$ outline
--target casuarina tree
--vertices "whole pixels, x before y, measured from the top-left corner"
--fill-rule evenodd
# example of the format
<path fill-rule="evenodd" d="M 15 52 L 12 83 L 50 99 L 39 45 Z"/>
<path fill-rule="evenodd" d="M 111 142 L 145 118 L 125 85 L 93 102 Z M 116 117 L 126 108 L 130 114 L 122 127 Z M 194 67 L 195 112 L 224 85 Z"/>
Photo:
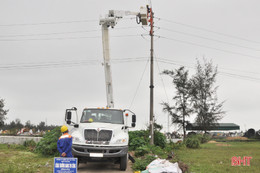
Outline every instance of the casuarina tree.
<path fill-rule="evenodd" d="M 174 105 L 170 105 L 169 103 L 165 102 L 162 103 L 163 107 L 163 111 L 167 112 L 171 115 L 172 119 L 172 123 L 176 124 L 183 129 L 184 137 L 186 137 L 186 126 L 188 122 L 185 117 L 189 117 L 192 112 L 191 101 L 190 92 L 191 88 L 191 84 L 189 79 L 188 76 L 188 70 L 187 70 L 183 67 L 180 68 L 174 71 L 171 71 L 167 70 L 163 71 L 163 74 L 165 74 L 172 78 L 172 81 L 174 86 L 176 90 L 175 96 L 171 99 L 174 101 Z"/>
<path fill-rule="evenodd" d="M 195 121 L 198 125 L 200 127 L 206 132 L 208 129 L 209 131 L 212 126 L 216 126 L 219 120 L 221 120 L 223 116 L 226 113 L 222 110 L 223 104 L 225 102 L 218 103 L 217 92 L 218 87 L 215 87 L 214 85 L 216 81 L 217 71 L 217 67 L 213 67 L 212 61 L 208 62 L 204 59 L 204 63 L 203 65 L 198 61 L 197 60 L 196 73 L 192 78 L 191 81 L 191 90 L 192 102 L 194 110 L 196 117 Z"/>
<path fill-rule="evenodd" d="M 4 100 L 2 99 L 0 99 L 0 128 L 3 124 L 4 126 L 4 120 L 6 119 L 5 115 L 7 114 L 8 110 L 4 110 L 4 105 L 5 107 Z"/>

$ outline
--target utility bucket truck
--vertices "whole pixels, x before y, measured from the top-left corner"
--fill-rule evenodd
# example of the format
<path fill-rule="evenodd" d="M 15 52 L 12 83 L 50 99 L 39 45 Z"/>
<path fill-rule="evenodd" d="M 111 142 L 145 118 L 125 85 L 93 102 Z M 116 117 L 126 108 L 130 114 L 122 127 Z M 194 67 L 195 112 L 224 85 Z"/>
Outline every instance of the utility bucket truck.
<path fill-rule="evenodd" d="M 70 127 L 70 133 L 73 137 L 72 152 L 73 156 L 78 158 L 78 162 L 85 163 L 91 161 L 96 161 L 109 160 L 115 163 L 120 163 L 120 169 L 125 171 L 127 167 L 128 157 L 128 143 L 129 139 L 128 132 L 129 126 L 127 126 L 127 121 L 129 113 L 133 114 L 132 115 L 132 120 L 131 127 L 135 127 L 136 119 L 136 115 L 129 110 L 111 109 L 88 108 L 84 109 L 81 117 L 79 122 L 72 122 L 72 112 L 78 110 L 74 108 L 68 110 L 67 108 L 65 118 L 66 122 Z"/>
<path fill-rule="evenodd" d="M 107 107 L 102 109 L 94 108 L 85 108 L 79 121 L 77 115 L 77 110 L 75 107 L 66 110 L 65 117 L 65 122 L 69 127 L 69 132 L 73 138 L 72 151 L 73 156 L 78 158 L 78 163 L 82 162 L 106 160 L 110 160 L 120 164 L 120 169 L 126 171 L 128 159 L 128 142 L 129 140 L 128 131 L 130 127 L 135 127 L 136 120 L 136 116 L 133 112 L 129 110 L 113 109 L 114 105 L 112 85 L 112 78 L 110 65 L 109 38 L 108 27 L 112 28 L 116 25 L 118 20 L 127 15 L 135 15 L 137 19 L 137 24 L 142 23 L 143 25 L 147 25 L 147 12 L 149 8 L 143 8 L 142 6 L 139 13 L 127 11 L 120 11 L 110 10 L 108 15 L 104 18 L 100 19 L 100 24 L 102 27 L 102 35 L 103 47 L 104 63 L 106 84 L 107 102 Z M 133 115 L 131 117 L 132 121 L 131 126 L 128 125 L 128 117 L 129 113 Z M 72 117 L 72 112 L 76 112 L 76 117 Z M 75 123 L 71 120 L 75 118 Z"/>

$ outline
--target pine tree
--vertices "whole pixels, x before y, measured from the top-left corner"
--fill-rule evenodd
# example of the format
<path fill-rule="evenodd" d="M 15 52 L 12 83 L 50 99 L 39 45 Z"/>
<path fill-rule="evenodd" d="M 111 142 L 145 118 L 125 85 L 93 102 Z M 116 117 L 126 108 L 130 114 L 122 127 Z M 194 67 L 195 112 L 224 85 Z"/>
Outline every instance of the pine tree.
<path fill-rule="evenodd" d="M 190 92 L 191 88 L 190 81 L 188 78 L 188 71 L 183 67 L 180 68 L 174 71 L 165 70 L 163 73 L 169 76 L 173 79 L 172 81 L 174 86 L 176 90 L 176 95 L 171 99 L 174 101 L 174 105 L 170 107 L 169 103 L 164 102 L 163 104 L 162 102 L 163 107 L 163 111 L 167 112 L 171 115 L 172 119 L 172 123 L 176 124 L 183 129 L 183 133 L 185 138 L 186 136 L 186 126 L 188 122 L 185 117 L 189 117 L 192 112 L 191 102 L 190 97 Z"/>
<path fill-rule="evenodd" d="M 0 99 L 0 128 L 3 124 L 4 126 L 4 120 L 7 118 L 5 117 L 8 111 L 9 110 L 4 110 L 4 105 L 5 107 L 4 100 L 2 99 Z"/>
<path fill-rule="evenodd" d="M 208 129 L 209 131 L 212 126 L 216 126 L 218 121 L 222 119 L 223 115 L 226 113 L 222 110 L 223 104 L 225 102 L 218 103 L 217 93 L 216 92 L 218 88 L 214 86 L 214 85 L 216 81 L 217 71 L 217 67 L 214 67 L 211 61 L 209 62 L 208 63 L 205 59 L 204 61 L 204 65 L 203 65 L 198 61 L 197 60 L 196 74 L 192 77 L 191 82 L 191 90 L 192 102 L 194 110 L 195 114 L 196 112 L 196 117 L 195 121 L 198 125 L 201 128 L 206 132 Z"/>

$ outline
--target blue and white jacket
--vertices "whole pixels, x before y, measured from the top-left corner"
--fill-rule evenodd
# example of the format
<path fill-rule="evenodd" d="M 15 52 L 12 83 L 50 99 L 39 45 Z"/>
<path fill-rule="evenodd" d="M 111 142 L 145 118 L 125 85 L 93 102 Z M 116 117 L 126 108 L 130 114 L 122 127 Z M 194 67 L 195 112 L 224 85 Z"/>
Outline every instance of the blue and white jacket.
<path fill-rule="evenodd" d="M 64 133 L 59 139 L 57 143 L 57 147 L 59 152 L 60 152 L 60 156 L 62 157 L 61 155 L 63 152 L 67 154 L 66 155 L 65 157 L 73 157 L 72 152 L 72 136 L 67 133 Z"/>

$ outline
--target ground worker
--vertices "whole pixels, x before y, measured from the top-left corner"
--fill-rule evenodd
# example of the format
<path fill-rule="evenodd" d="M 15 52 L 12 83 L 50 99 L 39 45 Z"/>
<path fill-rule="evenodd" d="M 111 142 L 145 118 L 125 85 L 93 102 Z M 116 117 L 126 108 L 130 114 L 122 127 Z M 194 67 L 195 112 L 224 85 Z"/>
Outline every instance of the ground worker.
<path fill-rule="evenodd" d="M 72 136 L 68 134 L 68 127 L 64 125 L 61 128 L 61 132 L 63 133 L 62 135 L 59 139 L 57 143 L 57 147 L 61 157 L 73 157 L 72 152 Z"/>

